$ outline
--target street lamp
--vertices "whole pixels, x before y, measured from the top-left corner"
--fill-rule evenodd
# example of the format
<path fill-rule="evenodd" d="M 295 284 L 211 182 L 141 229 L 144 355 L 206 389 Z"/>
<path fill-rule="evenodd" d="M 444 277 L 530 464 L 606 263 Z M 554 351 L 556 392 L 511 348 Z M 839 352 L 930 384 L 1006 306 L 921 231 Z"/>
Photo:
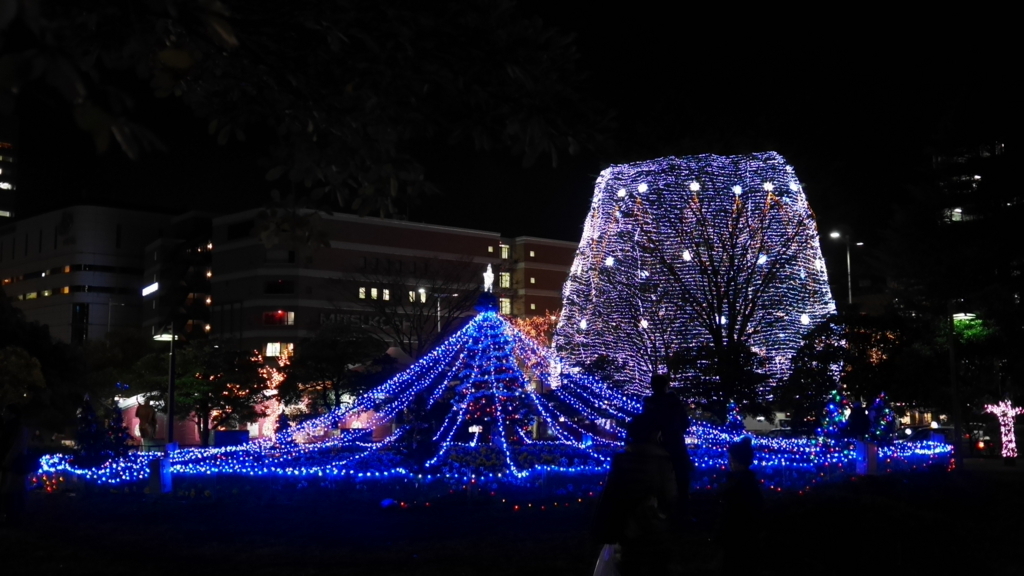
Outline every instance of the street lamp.
<path fill-rule="evenodd" d="M 436 297 L 436 327 L 437 333 L 439 336 L 441 331 L 440 312 L 440 299 L 444 297 L 459 297 L 458 293 L 450 294 L 446 294 L 438 293 L 433 295 Z M 421 295 L 421 299 L 425 299 L 426 290 L 423 288 L 419 288 L 418 291 Z"/>
<path fill-rule="evenodd" d="M 830 232 L 830 237 L 834 239 L 841 239 L 845 242 L 846 250 L 846 259 L 848 291 L 848 304 L 852 306 L 852 277 L 850 253 L 850 240 L 849 235 L 844 235 L 837 231 Z M 856 242 L 855 246 L 863 246 L 864 242 Z"/>
<path fill-rule="evenodd" d="M 162 342 L 165 341 L 169 342 L 168 392 L 167 409 L 167 429 L 166 450 L 169 452 L 173 450 L 172 445 L 174 441 L 174 421 L 175 373 L 176 371 L 175 342 L 178 338 L 175 332 L 172 319 L 170 334 L 163 333 L 153 336 L 153 340 Z"/>
<path fill-rule="evenodd" d="M 174 436 L 174 408 L 175 386 L 175 342 L 178 338 L 175 332 L 173 314 L 170 320 L 170 333 L 163 333 L 153 336 L 153 340 L 158 341 L 169 341 L 168 395 L 167 404 L 167 435 L 165 447 L 165 452 L 173 451 L 175 447 L 173 446 Z M 159 292 L 159 284 L 155 282 L 154 283 L 142 289 L 142 297 Z"/>

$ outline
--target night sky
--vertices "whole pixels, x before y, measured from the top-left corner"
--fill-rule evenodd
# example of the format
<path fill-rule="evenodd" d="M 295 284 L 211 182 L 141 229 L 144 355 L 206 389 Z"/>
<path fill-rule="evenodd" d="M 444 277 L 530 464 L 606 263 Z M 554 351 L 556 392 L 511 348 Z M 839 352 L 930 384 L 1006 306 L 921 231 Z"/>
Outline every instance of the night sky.
<path fill-rule="evenodd" d="M 853 6 L 830 6 L 831 14 L 742 13 L 738 6 L 717 14 L 664 8 L 664 3 L 649 1 L 621 3 L 618 10 L 572 9 L 565 3 L 521 1 L 521 9 L 576 35 L 581 67 L 589 74 L 585 91 L 615 111 L 617 127 L 608 149 L 564 160 L 556 170 L 544 165 L 524 170 L 510 155 L 437 147 L 433 156 L 423 158 L 429 177 L 442 191 L 410 216 L 414 220 L 522 235 L 578 240 L 597 174 L 611 163 L 707 152 L 730 154 L 776 149 L 794 165 L 824 231 L 840 225 L 871 242 L 886 225 L 889 206 L 900 200 L 914 173 L 928 168 L 931 149 L 946 146 L 998 140 L 1013 148 L 1018 122 L 1010 120 L 1012 85 L 1020 67 L 1011 65 L 1007 18 L 998 14 L 916 14 L 901 20 L 890 14 L 846 13 Z M 271 185 L 263 179 L 268 167 L 263 150 L 253 143 L 219 146 L 207 132 L 207 121 L 196 118 L 178 100 L 153 98 L 144 83 L 125 86 L 137 95 L 136 118 L 162 138 L 167 148 L 132 163 L 117 149 L 97 157 L 90 138 L 76 129 L 66 104 L 36 89 L 19 98 L 19 213 L 26 216 L 77 202 L 151 207 L 172 211 L 205 208 L 218 213 L 263 205 Z"/>

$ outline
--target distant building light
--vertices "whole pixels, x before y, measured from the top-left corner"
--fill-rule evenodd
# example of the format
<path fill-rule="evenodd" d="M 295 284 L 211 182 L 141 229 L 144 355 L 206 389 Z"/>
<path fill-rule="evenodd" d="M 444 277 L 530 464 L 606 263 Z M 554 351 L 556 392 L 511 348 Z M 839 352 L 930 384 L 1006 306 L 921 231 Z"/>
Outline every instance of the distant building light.
<path fill-rule="evenodd" d="M 12 215 L 13 214 L 9 211 L 4 210 L 0 210 L 0 217 L 11 217 Z"/>
<path fill-rule="evenodd" d="M 157 291 L 159 287 L 159 282 L 155 282 L 147 286 L 142 289 L 142 296 L 144 297 L 149 295 Z"/>

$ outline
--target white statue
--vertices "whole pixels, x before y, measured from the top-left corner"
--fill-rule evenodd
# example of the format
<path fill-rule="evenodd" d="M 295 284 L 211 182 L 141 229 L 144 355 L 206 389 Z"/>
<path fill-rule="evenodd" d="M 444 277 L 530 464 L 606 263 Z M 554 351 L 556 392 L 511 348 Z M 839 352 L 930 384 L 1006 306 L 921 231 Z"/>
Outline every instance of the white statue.
<path fill-rule="evenodd" d="M 491 265 L 489 263 L 486 270 L 483 274 L 484 280 L 484 292 L 492 292 L 494 276 Z"/>

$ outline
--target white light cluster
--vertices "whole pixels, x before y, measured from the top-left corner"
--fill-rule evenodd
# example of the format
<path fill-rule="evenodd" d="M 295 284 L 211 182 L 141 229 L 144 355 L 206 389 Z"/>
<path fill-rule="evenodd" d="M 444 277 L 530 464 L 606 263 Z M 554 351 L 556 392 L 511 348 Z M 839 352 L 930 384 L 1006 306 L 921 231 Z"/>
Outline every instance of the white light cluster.
<path fill-rule="evenodd" d="M 786 360 L 769 362 L 770 388 L 788 376 L 789 361 L 805 333 L 835 311 L 812 213 L 793 170 L 778 153 L 769 152 L 740 156 L 701 155 L 612 166 L 599 176 L 576 257 L 563 291 L 563 312 L 553 342 L 566 365 L 583 366 L 604 355 L 623 363 L 622 382 L 631 392 L 644 393 L 651 372 L 664 369 L 664 353 L 711 341 L 712 330 L 734 330 L 731 334 L 768 358 Z M 734 261 L 733 282 L 716 287 L 708 277 L 708 268 Z M 725 290 L 728 294 L 713 306 L 699 299 Z M 635 190 L 646 194 L 626 199 L 614 191 Z M 643 320 L 648 328 L 636 330 Z"/>

